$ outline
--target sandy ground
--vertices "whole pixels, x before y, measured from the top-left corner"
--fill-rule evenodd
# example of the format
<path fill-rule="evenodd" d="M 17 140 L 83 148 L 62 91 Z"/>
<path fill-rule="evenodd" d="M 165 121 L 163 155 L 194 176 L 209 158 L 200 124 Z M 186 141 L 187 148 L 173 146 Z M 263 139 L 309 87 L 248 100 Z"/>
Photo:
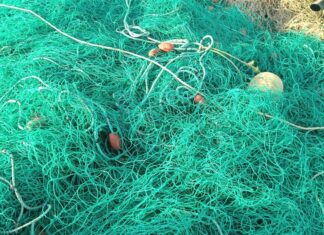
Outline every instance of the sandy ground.
<path fill-rule="evenodd" d="M 318 37 L 324 40 L 324 15 L 323 11 L 319 12 L 315 12 L 310 9 L 310 4 L 314 2 L 314 0 L 224 0 L 230 5 L 235 5 L 240 7 L 243 11 L 247 13 L 255 20 L 270 19 L 273 23 L 276 30 L 284 31 L 289 30 L 303 31 L 307 34 L 313 35 Z M 211 1 L 216 2 L 215 0 Z"/>

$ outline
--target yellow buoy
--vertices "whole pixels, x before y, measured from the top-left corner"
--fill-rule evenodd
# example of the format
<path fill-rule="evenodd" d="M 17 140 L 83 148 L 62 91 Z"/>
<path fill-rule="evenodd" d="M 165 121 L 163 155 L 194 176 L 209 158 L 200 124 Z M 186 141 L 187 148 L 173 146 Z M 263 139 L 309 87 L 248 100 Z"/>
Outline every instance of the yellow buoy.
<path fill-rule="evenodd" d="M 265 92 L 265 91 L 282 92 L 284 88 L 282 80 L 281 81 L 280 77 L 275 74 L 268 72 L 261 72 L 252 79 L 249 84 L 249 87 L 252 88 Z"/>

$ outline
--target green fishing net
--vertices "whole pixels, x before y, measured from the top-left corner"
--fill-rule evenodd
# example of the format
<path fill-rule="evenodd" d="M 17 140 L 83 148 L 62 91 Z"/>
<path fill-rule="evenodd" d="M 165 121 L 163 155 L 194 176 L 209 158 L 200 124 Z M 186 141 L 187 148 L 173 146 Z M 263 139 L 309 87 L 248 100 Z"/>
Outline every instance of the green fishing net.
<path fill-rule="evenodd" d="M 205 0 L 135 0 L 118 1 L 114 0 L 3 0 L 0 8 L 0 233 L 33 234 L 294 234 L 324 234 L 324 131 L 324 93 L 323 44 L 319 39 L 307 37 L 300 33 L 274 33 L 251 21 L 236 8 Z M 277 74 L 283 80 L 284 92 L 275 94 L 248 88 L 248 84 L 257 72 L 257 68 Z M 176 49 L 168 53 L 160 51 L 155 57 L 148 57 L 148 52 L 164 41 L 172 42 Z M 121 137 L 121 148 L 111 145 L 110 132 Z M 204 98 L 203 102 L 193 102 L 198 93 Z"/>

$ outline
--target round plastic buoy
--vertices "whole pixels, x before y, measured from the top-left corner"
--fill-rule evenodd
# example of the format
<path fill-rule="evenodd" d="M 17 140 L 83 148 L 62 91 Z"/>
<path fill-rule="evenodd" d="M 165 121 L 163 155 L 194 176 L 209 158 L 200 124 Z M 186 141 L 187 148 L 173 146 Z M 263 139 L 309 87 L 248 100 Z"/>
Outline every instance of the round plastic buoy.
<path fill-rule="evenodd" d="M 249 86 L 251 88 L 253 88 L 261 91 L 265 91 L 282 92 L 284 88 L 283 83 L 279 76 L 278 76 L 275 74 L 268 72 L 262 72 L 257 75 L 250 81 Z"/>

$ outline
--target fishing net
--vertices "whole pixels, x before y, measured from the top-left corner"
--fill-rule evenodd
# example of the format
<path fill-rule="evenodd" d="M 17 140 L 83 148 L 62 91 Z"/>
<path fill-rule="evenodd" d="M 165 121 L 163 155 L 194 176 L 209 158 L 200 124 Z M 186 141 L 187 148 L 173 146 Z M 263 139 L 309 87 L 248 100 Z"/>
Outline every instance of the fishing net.
<path fill-rule="evenodd" d="M 116 1 L 59 0 L 55 1 L 33 0 L 12 1 L 7 0 L 0 3 L 0 122 L 0 233 L 39 234 L 323 234 L 324 199 L 324 136 L 323 131 L 324 97 L 323 43 L 317 39 L 294 33 L 270 33 L 261 29 L 236 8 L 206 1 L 164 0 Z M 269 71 L 281 77 L 284 85 L 284 93 L 262 92 L 256 89 L 248 89 L 249 81 L 260 71 Z M 176 48 L 170 52 L 156 51 L 158 55 L 149 57 L 147 53 L 166 40 Z M 113 145 L 109 137 L 120 137 L 121 143 Z"/>

